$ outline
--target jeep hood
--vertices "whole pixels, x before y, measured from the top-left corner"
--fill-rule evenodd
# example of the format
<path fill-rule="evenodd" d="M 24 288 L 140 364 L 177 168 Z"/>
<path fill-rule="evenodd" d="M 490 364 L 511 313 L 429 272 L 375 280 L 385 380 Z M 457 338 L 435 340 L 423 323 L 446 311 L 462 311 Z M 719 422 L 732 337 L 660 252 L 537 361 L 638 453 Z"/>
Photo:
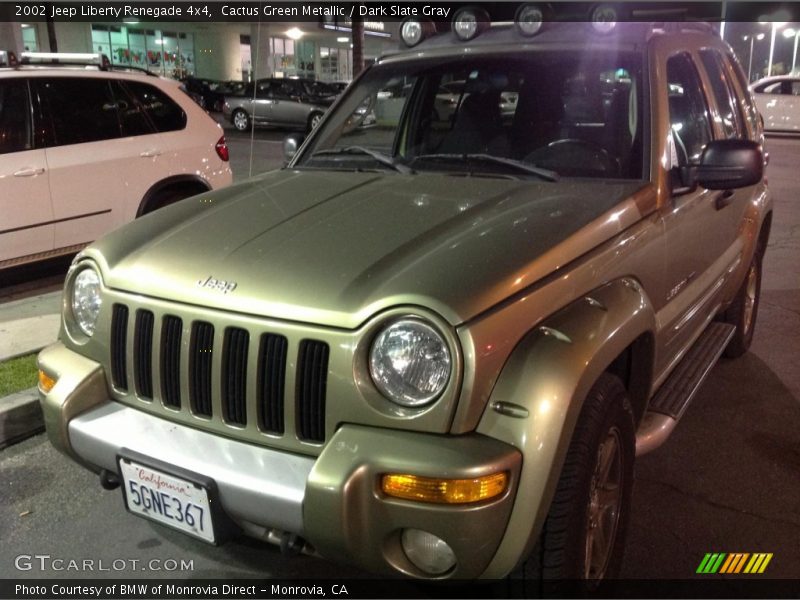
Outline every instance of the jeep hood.
<path fill-rule="evenodd" d="M 99 262 L 106 286 L 158 298 L 244 313 L 354 329 L 379 310 L 398 305 L 425 306 L 439 313 L 456 326 L 527 286 L 614 235 L 640 217 L 630 201 L 621 220 L 619 202 L 635 193 L 645 183 L 551 182 L 429 174 L 409 175 L 297 170 L 281 170 L 214 192 L 194 197 L 140 219 L 95 243 L 84 253 Z M 538 266 L 546 252 L 551 258 Z"/>

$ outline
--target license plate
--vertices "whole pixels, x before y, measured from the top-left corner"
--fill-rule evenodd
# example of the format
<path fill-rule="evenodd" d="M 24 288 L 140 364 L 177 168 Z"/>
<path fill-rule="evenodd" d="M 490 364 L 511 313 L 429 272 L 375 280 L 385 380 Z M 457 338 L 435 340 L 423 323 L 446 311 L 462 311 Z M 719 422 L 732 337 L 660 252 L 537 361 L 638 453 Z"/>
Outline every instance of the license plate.
<path fill-rule="evenodd" d="M 119 457 L 120 471 L 124 488 L 124 496 L 127 509 L 133 513 L 174 528 L 190 535 L 197 537 L 213 544 L 216 540 L 212 519 L 208 489 L 201 485 L 125 458 Z"/>

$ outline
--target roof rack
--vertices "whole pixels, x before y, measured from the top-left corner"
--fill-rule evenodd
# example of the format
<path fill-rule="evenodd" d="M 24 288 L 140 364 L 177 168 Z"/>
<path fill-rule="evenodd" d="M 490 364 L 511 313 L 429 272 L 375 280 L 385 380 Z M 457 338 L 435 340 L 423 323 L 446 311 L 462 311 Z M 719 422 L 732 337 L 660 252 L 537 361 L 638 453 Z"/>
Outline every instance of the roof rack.
<path fill-rule="evenodd" d="M 654 23 L 654 26 L 660 26 L 663 30 L 671 32 L 700 31 L 702 32 L 716 34 L 716 31 L 711 23 L 703 21 L 667 21 L 669 22 Z"/>
<path fill-rule="evenodd" d="M 41 52 L 23 52 L 19 61 L 10 65 L 19 68 L 25 66 L 75 66 L 94 67 L 102 71 L 133 71 L 140 72 L 153 77 L 157 77 L 157 75 L 144 68 L 128 65 L 116 65 L 111 62 L 107 55 L 100 53 L 63 53 Z"/>
<path fill-rule="evenodd" d="M 49 52 L 21 52 L 19 64 L 53 65 L 86 66 L 94 66 L 100 69 L 106 69 L 110 67 L 111 63 L 107 55 L 98 53 L 71 53 Z"/>
<path fill-rule="evenodd" d="M 15 67 L 17 64 L 17 59 L 16 55 L 13 51 L 9 50 L 0 50 L 0 67 Z"/>

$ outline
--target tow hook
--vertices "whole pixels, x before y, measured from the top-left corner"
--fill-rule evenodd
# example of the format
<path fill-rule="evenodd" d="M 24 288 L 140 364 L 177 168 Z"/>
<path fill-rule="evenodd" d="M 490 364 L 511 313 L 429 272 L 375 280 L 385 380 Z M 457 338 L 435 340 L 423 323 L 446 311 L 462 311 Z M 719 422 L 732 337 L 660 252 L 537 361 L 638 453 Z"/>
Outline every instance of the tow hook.
<path fill-rule="evenodd" d="M 100 473 L 100 483 L 103 488 L 107 490 L 114 490 L 120 486 L 120 482 L 119 478 L 116 473 L 103 469 Z"/>

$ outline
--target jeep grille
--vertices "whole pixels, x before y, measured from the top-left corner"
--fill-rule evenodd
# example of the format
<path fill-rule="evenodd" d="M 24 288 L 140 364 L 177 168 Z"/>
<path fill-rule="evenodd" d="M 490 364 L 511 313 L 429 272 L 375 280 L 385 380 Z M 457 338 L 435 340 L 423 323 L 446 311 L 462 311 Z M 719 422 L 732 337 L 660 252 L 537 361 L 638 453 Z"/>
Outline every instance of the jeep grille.
<path fill-rule="evenodd" d="M 128 394 L 127 370 L 129 347 L 131 352 L 136 397 L 148 403 L 159 402 L 166 408 L 237 427 L 247 427 L 249 417 L 257 422 L 259 431 L 274 435 L 284 435 L 284 405 L 288 342 L 286 336 L 270 333 L 254 335 L 242 327 L 226 326 L 221 333 L 209 322 L 195 320 L 191 322 L 188 344 L 184 338 L 184 320 L 177 316 L 166 313 L 160 316 L 160 328 L 156 328 L 156 315 L 147 309 L 135 310 L 132 345 L 128 339 L 129 306 L 115 302 L 112 312 L 109 358 L 113 385 L 117 393 Z M 325 413 L 329 350 L 328 343 L 304 338 L 300 344 L 296 361 L 295 418 L 297 439 L 318 444 L 325 441 Z M 161 393 L 154 393 L 154 333 L 160 329 L 157 367 Z M 221 361 L 214 362 L 215 337 L 223 335 Z M 214 411 L 213 381 L 219 381 L 220 410 Z M 258 353 L 256 373 L 247 371 L 251 352 Z M 248 378 L 255 376 L 255 397 L 248 398 Z M 215 379 L 214 364 L 220 364 L 220 371 Z M 181 364 L 188 365 L 188 373 L 181 373 Z M 182 352 L 188 352 L 188 361 L 182 361 Z"/>

